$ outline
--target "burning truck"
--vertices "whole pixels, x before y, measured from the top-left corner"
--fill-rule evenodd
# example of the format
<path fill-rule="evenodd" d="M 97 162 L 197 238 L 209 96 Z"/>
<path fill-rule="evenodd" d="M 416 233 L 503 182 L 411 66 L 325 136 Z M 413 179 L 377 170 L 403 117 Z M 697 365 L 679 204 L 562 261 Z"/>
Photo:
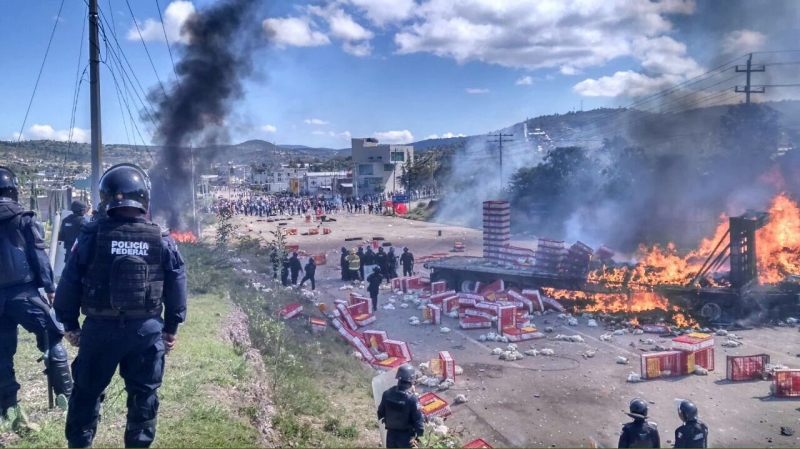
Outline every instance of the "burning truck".
<path fill-rule="evenodd" d="M 713 237 L 702 241 L 696 250 L 680 256 L 672 244 L 647 248 L 640 245 L 637 264 L 615 263 L 614 252 L 603 245 L 596 251 L 579 241 L 568 247 L 563 242 L 539 237 L 535 250 L 513 246 L 510 242 L 510 204 L 503 201 L 488 201 L 483 204 L 483 257 L 452 257 L 425 264 L 431 271 L 431 281 L 444 281 L 462 291 L 469 292 L 497 280 L 521 289 L 539 289 L 544 295 L 558 300 L 574 311 L 615 313 L 665 319 L 681 327 L 691 327 L 701 323 L 720 326 L 751 321 L 777 321 L 800 312 L 800 207 L 785 194 L 778 194 L 772 201 L 768 212 L 749 211 L 738 217 L 722 217 Z"/>

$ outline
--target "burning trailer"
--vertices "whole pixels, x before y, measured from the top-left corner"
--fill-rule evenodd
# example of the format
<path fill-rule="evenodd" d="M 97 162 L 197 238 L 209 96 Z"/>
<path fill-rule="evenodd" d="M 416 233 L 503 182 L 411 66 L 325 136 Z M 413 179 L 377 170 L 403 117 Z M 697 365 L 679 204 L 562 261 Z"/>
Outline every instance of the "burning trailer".
<path fill-rule="evenodd" d="M 535 250 L 511 246 L 510 241 L 510 205 L 503 201 L 484 202 L 484 257 L 452 257 L 426 263 L 433 281 L 445 281 L 461 292 L 474 292 L 480 286 L 499 280 L 514 288 L 539 290 L 546 296 L 562 301 L 572 309 L 588 312 L 605 312 L 650 315 L 655 319 L 667 319 L 682 327 L 696 326 L 698 320 L 711 325 L 730 325 L 747 318 L 763 321 L 780 320 L 800 311 L 800 208 L 784 194 L 773 199 L 769 212 L 749 212 L 736 217 L 723 218 L 712 239 L 704 239 L 698 249 L 680 257 L 673 245 L 649 248 L 640 247 L 641 259 L 635 264 L 618 264 L 613 261 L 614 252 L 603 245 L 596 251 L 579 241 L 569 247 L 562 241 L 539 238 Z"/>

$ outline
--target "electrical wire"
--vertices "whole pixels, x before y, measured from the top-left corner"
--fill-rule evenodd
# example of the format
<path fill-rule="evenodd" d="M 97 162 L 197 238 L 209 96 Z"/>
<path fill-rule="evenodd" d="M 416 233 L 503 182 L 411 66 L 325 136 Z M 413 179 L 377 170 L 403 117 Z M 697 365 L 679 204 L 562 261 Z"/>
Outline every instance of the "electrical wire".
<path fill-rule="evenodd" d="M 145 50 L 148 59 L 153 70 L 160 87 L 164 95 L 166 102 L 172 110 L 172 106 L 169 100 L 169 95 L 168 95 L 159 75 L 145 42 L 142 34 L 137 22 L 133 11 L 129 1 L 125 0 L 138 34 L 141 42 Z M 160 8 L 159 13 L 160 15 Z M 163 21 L 162 24 L 163 27 Z"/>
<path fill-rule="evenodd" d="M 58 24 L 59 23 L 65 0 L 62 0 L 54 24 L 37 77 L 34 87 L 19 134 L 18 135 L 16 145 L 18 145 L 22 138 L 24 130 L 38 87 L 45 65 Z M 3 152 L 7 152 L 7 148 L 6 150 Z"/>
<path fill-rule="evenodd" d="M 179 90 L 181 87 L 180 79 L 177 73 L 176 67 L 171 49 L 171 47 L 166 31 L 160 5 L 158 0 L 155 0 L 165 39 L 165 40 L 174 74 L 176 78 L 176 82 Z"/>

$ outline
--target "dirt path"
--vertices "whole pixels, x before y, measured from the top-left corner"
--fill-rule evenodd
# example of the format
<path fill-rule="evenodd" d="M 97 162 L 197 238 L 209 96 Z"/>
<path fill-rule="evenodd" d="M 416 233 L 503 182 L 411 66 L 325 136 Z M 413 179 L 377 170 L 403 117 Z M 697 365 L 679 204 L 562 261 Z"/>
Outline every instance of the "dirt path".
<path fill-rule="evenodd" d="M 584 336 L 585 344 L 543 340 L 520 344 L 520 348 L 553 348 L 557 357 L 531 357 L 512 363 L 501 361 L 489 354 L 492 348 L 506 345 L 478 342 L 479 330 L 459 331 L 457 319 L 443 318 L 443 324 L 454 331 L 443 335 L 437 326 L 410 327 L 407 323 L 408 317 L 418 314 L 418 309 L 398 309 L 376 311 L 378 321 L 368 328 L 386 330 L 391 338 L 408 341 L 416 363 L 436 357 L 439 350 L 448 350 L 466 372 L 444 396 L 452 402 L 457 394 L 464 393 L 470 399 L 467 404 L 455 406 L 447 425 L 461 431 L 464 443 L 480 436 L 495 446 L 587 446 L 591 437 L 604 446 L 616 445 L 621 425 L 629 419 L 623 413 L 632 397 L 642 397 L 650 401 L 652 419 L 660 424 L 663 446 L 674 440 L 674 429 L 680 424 L 674 405 L 674 398 L 690 398 L 699 405 L 701 418 L 710 428 L 710 446 L 759 446 L 800 447 L 800 400 L 780 400 L 769 397 L 769 382 L 731 383 L 724 382 L 726 355 L 770 354 L 772 362 L 800 368 L 796 355 L 800 339 L 796 328 L 764 328 L 736 333 L 744 337 L 744 346 L 734 349 L 716 346 L 715 369 L 709 376 L 693 376 L 631 384 L 625 381 L 630 372 L 639 373 L 639 350 L 630 345 L 639 341 L 640 336 L 626 335 L 607 343 L 598 339 L 605 330 L 587 327 L 584 318 L 576 328 L 555 323 L 555 316 L 537 317 L 531 321 L 538 327 L 555 326 L 555 333 Z M 482 240 L 478 230 L 378 216 L 339 214 L 336 222 L 323 224 L 333 232 L 329 235 L 289 237 L 289 244 L 297 244 L 308 253 L 327 252 L 328 264 L 319 268 L 317 288 L 322 291 L 321 298 L 330 305 L 334 299 L 346 297 L 349 291 L 340 290 L 339 271 L 339 248 L 353 246 L 344 238 L 361 237 L 366 240 L 378 236 L 400 248 L 407 245 L 417 257 L 451 250 L 455 240 L 467 245 L 466 255 L 480 255 Z M 241 222 L 249 232 L 264 234 L 276 228 L 276 224 L 243 217 Z M 301 232 L 314 225 L 291 220 L 287 222 Z M 792 437 L 780 436 L 780 426 L 792 427 L 797 433 Z M 615 364 L 616 356 L 630 357 L 630 365 Z M 597 349 L 596 355 L 588 360 L 581 356 L 589 349 Z M 380 302 L 384 305 L 392 293 L 381 290 Z"/>

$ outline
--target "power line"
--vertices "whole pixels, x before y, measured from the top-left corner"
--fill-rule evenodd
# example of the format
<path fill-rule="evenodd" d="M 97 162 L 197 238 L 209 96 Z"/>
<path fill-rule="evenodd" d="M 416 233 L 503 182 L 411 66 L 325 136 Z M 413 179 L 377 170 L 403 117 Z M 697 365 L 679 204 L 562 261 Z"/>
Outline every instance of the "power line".
<path fill-rule="evenodd" d="M 171 109 L 171 103 L 169 103 L 169 97 L 160 78 L 151 56 L 142 35 L 131 6 L 129 1 L 125 0 L 129 10 L 135 26 L 151 66 L 152 67 L 157 80 L 162 91 L 168 104 Z M 160 15 L 160 8 L 159 13 Z"/>
<path fill-rule="evenodd" d="M 167 35 L 164 23 L 164 20 L 161 11 L 160 5 L 158 0 L 155 0 L 165 39 L 172 67 L 176 78 L 176 82 L 179 89 L 181 89 L 180 79 L 177 73 L 176 67 L 174 61 L 168 36 Z"/>
<path fill-rule="evenodd" d="M 66 0 L 62 0 L 54 24 L 42 62 L 28 106 L 24 118 L 16 143 L 18 145 L 22 138 L 26 122 L 36 93 L 51 46 L 60 18 L 65 1 Z"/>

